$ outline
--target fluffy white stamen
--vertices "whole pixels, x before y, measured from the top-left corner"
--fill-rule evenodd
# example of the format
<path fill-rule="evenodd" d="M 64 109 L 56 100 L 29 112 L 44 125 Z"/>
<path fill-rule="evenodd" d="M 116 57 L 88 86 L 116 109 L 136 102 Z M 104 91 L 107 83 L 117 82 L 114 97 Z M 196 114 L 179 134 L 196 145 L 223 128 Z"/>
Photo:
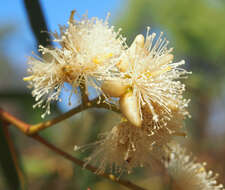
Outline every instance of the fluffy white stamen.
<path fill-rule="evenodd" d="M 148 28 L 146 37 L 144 42 L 144 35 L 138 34 L 131 46 L 123 53 L 117 66 L 122 76 L 121 78 L 128 83 L 130 87 L 136 95 L 139 103 L 140 104 L 139 109 L 145 105 L 148 105 L 156 125 L 159 121 L 160 115 L 165 115 L 165 117 L 161 119 L 165 120 L 173 117 L 171 114 L 175 104 L 176 105 L 176 109 L 180 109 L 187 113 L 185 110 L 189 101 L 189 100 L 184 99 L 182 95 L 186 87 L 178 80 L 190 73 L 180 67 L 186 62 L 182 61 L 173 63 L 173 57 L 174 57 L 171 53 L 172 49 L 167 49 L 168 41 L 162 38 L 163 33 L 162 32 L 156 40 L 156 33 L 149 34 L 150 28 Z M 142 114 L 141 109 L 139 114 Z M 157 104 L 157 110 L 155 109 Z"/>
<path fill-rule="evenodd" d="M 167 153 L 168 155 L 166 159 L 165 166 L 167 167 L 169 174 L 173 180 L 174 181 L 173 185 L 175 189 L 190 190 L 223 190 L 225 189 L 222 184 L 218 184 L 216 180 L 218 178 L 218 174 L 213 174 L 212 170 L 208 171 L 205 168 L 206 163 L 200 163 L 196 162 L 196 158 L 188 154 L 187 155 L 187 151 L 177 144 L 170 144 L 169 149 L 168 147 Z"/>
<path fill-rule="evenodd" d="M 29 82 L 29 87 L 33 89 L 32 94 L 37 102 L 33 107 L 40 107 L 47 108 L 45 113 L 42 116 L 50 113 L 50 102 L 59 100 L 60 91 L 63 87 L 65 82 L 69 83 L 72 87 L 72 91 L 78 92 L 75 90 L 81 83 L 92 86 L 98 91 L 100 91 L 99 82 L 111 75 L 110 70 L 117 62 L 123 48 L 124 41 L 125 39 L 119 34 L 120 30 L 115 31 L 113 26 L 109 26 L 108 21 L 108 16 L 104 21 L 97 18 L 93 18 L 89 19 L 85 16 L 79 21 L 73 19 L 73 11 L 67 26 L 60 26 L 60 33 L 54 33 L 55 41 L 60 44 L 61 48 L 49 48 L 40 46 L 39 50 L 43 56 L 43 58 L 30 58 L 28 62 L 30 66 L 28 70 L 30 76 L 23 79 Z"/>

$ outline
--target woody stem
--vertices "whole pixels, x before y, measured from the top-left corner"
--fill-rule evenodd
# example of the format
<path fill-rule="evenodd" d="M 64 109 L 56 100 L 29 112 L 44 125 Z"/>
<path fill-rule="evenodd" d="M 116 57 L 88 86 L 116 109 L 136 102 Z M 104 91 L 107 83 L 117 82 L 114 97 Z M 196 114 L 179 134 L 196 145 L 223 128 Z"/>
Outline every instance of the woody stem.
<path fill-rule="evenodd" d="M 69 111 L 54 118 L 47 121 L 32 125 L 27 124 L 23 122 L 11 115 L 5 111 L 0 109 L 0 116 L 2 117 L 10 123 L 14 124 L 14 125 L 24 133 L 27 135 L 33 135 L 42 130 L 50 127 L 58 123 L 67 119 L 75 114 L 79 113 L 87 109 L 92 108 L 102 108 L 111 110 L 119 113 L 119 109 L 114 105 L 108 105 L 103 102 L 105 100 L 104 97 L 99 96 L 99 97 L 96 98 L 92 100 L 82 104 Z"/>
<path fill-rule="evenodd" d="M 30 137 L 35 140 L 47 147 L 56 153 L 71 161 L 77 165 L 81 167 L 83 167 L 84 163 L 84 161 L 78 159 L 65 152 L 53 145 L 37 134 L 33 135 L 30 136 Z M 24 133 L 27 134 L 26 131 L 32 126 L 28 124 L 11 115 L 11 114 L 1 109 L 0 110 L 0 119 L 14 125 Z M 117 179 L 114 175 L 110 174 L 103 173 L 98 175 L 101 176 L 110 180 L 114 182 L 122 185 L 130 189 L 135 190 L 145 190 L 145 189 L 136 185 L 129 181 L 120 179 Z M 85 168 L 93 173 L 96 173 L 97 169 L 97 168 L 94 167 L 88 164 L 87 164 Z M 95 104 L 92 105 L 95 106 Z"/>

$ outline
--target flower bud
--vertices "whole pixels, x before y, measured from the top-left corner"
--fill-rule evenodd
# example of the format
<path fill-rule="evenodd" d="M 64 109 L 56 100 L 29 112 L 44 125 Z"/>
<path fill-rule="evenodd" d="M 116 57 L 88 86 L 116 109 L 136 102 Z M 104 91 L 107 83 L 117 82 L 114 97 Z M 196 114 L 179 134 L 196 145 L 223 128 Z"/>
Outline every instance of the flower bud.
<path fill-rule="evenodd" d="M 136 95 L 132 95 L 134 94 L 131 92 L 127 92 L 127 93 L 123 95 L 120 99 L 120 108 L 121 112 L 122 112 L 129 122 L 135 126 L 139 127 L 141 126 L 142 122 L 140 114 L 139 107 Z"/>
<path fill-rule="evenodd" d="M 160 59 L 160 65 L 164 65 L 168 64 L 172 62 L 174 57 L 173 54 L 169 54 L 164 56 Z"/>
<path fill-rule="evenodd" d="M 123 53 L 120 58 L 120 60 L 116 65 L 118 68 L 120 72 L 126 72 L 128 70 L 130 62 L 127 55 Z"/>
<path fill-rule="evenodd" d="M 129 53 L 131 56 L 136 55 L 136 52 L 139 48 L 139 50 L 143 48 L 144 47 L 145 39 L 144 41 L 144 36 L 142 34 L 138 34 L 140 35 L 137 35 L 130 47 L 129 49 Z M 122 54 L 120 62 L 117 65 L 117 66 L 121 72 L 126 72 L 128 69 L 132 61 L 133 60 L 128 59 L 128 56 L 126 54 Z"/>
<path fill-rule="evenodd" d="M 135 46 L 138 47 L 143 48 L 144 46 L 144 40 L 145 42 L 144 37 L 142 34 L 140 34 L 136 36 L 131 46 L 131 48 Z"/>
<path fill-rule="evenodd" d="M 107 95 L 111 97 L 119 97 L 123 95 L 127 90 L 129 86 L 123 82 L 116 80 L 118 81 L 112 80 L 114 81 L 105 81 L 102 85 L 101 87 L 104 93 Z"/>
<path fill-rule="evenodd" d="M 144 46 L 144 36 L 142 34 L 138 34 L 140 35 L 137 35 L 130 47 L 129 50 L 130 54 L 132 55 L 136 55 L 136 51 L 139 49 L 143 48 Z"/>

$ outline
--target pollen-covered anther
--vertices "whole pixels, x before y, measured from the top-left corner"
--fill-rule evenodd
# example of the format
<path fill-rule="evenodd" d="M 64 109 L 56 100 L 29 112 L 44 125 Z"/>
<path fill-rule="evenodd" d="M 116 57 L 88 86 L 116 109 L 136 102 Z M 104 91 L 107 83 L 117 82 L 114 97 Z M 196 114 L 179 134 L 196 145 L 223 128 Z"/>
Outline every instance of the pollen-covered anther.
<path fill-rule="evenodd" d="M 120 98 L 120 109 L 121 111 L 130 123 L 134 125 L 134 126 L 141 127 L 142 121 L 141 119 L 139 106 L 136 95 L 132 94 L 134 93 L 130 91 L 126 93 L 121 97 Z"/>
<path fill-rule="evenodd" d="M 119 97 L 126 93 L 128 88 L 129 88 L 129 85 L 124 83 L 124 82 L 118 80 L 115 80 L 111 81 L 107 81 L 103 82 L 102 86 L 101 87 L 102 91 L 108 96 L 113 97 Z"/>
<path fill-rule="evenodd" d="M 31 76 L 25 77 L 22 79 L 25 81 L 31 81 L 34 77 L 32 74 Z"/>
<path fill-rule="evenodd" d="M 65 65 L 61 67 L 61 71 L 60 74 L 61 74 L 64 81 L 70 83 L 76 78 L 76 75 L 74 75 L 75 71 L 74 73 L 74 68 L 70 65 Z"/>
<path fill-rule="evenodd" d="M 178 111 L 179 107 L 178 108 L 179 102 L 175 100 L 171 100 L 170 104 L 169 102 L 168 104 L 169 105 L 167 105 L 170 110 L 175 112 Z"/>
<path fill-rule="evenodd" d="M 113 54 L 111 53 L 108 54 L 100 56 L 97 56 L 92 59 L 92 61 L 96 64 L 101 64 L 105 62 L 103 61 L 105 61 L 113 56 Z"/>
<path fill-rule="evenodd" d="M 150 72 L 151 71 L 146 71 L 144 74 L 147 78 L 154 77 L 158 75 L 158 76 L 163 74 L 171 70 L 171 67 L 169 66 L 167 67 L 166 67 L 163 69 Z"/>

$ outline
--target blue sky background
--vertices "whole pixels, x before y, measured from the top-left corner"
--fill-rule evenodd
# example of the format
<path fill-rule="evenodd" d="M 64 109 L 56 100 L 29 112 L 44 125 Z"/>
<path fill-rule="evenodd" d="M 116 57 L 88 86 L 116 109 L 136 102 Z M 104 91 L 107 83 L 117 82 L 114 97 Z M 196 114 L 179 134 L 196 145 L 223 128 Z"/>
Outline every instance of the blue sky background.
<path fill-rule="evenodd" d="M 31 55 L 31 52 L 36 50 L 35 47 L 35 39 L 31 31 L 26 15 L 25 8 L 23 4 L 23 0 L 6 0 L 0 8 L 0 27 L 8 25 L 12 25 L 15 29 L 4 42 L 2 51 L 4 51 L 4 54 L 9 58 L 13 68 L 17 70 L 18 76 L 18 82 L 24 76 L 26 75 L 27 64 L 26 63 L 27 56 Z M 112 13 L 111 14 L 110 22 L 112 23 L 118 16 L 123 7 L 124 1 L 126 0 L 67 0 L 63 1 L 51 0 L 40 0 L 47 23 L 49 31 L 53 31 L 58 30 L 58 25 L 61 24 L 61 25 L 66 24 L 70 15 L 71 10 L 76 9 L 78 17 L 84 14 L 88 11 L 88 17 L 94 17 L 105 18 L 108 12 Z M 65 101 L 59 104 L 64 111 L 70 109 L 78 103 L 75 94 L 71 101 L 75 103 L 71 107 L 67 107 Z M 62 94 L 63 99 L 67 96 L 69 92 L 64 91 Z"/>
<path fill-rule="evenodd" d="M 3 6 L 0 6 L 0 27 L 7 24 L 14 26 L 16 30 L 6 41 L 7 45 L 4 46 L 4 50 L 7 55 L 12 55 L 11 58 L 17 60 L 12 60 L 12 63 L 16 63 L 16 64 L 20 70 L 24 71 L 26 60 L 26 56 L 31 54 L 32 51 L 35 50 L 35 44 L 34 37 L 30 29 L 28 21 L 26 15 L 22 0 L 8 0 L 3 2 Z M 58 24 L 66 24 L 70 14 L 70 10 L 76 9 L 78 14 L 81 15 L 88 11 L 88 16 L 91 17 L 96 16 L 100 18 L 105 18 L 107 12 L 111 12 L 111 20 L 117 16 L 123 5 L 124 0 L 115 0 L 111 1 L 103 0 L 68 0 L 64 1 L 50 0 L 41 0 L 42 7 L 44 12 L 48 27 L 50 31 L 54 31 L 58 29 Z"/>

